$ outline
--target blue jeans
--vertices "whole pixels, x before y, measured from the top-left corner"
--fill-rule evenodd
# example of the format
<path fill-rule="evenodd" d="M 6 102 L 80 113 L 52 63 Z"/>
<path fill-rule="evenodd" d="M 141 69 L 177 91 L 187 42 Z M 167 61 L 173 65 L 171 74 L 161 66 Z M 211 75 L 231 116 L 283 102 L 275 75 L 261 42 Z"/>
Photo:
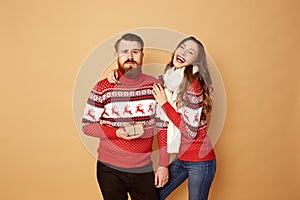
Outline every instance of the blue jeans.
<path fill-rule="evenodd" d="M 164 187 L 159 189 L 159 200 L 163 200 L 183 182 L 188 178 L 188 190 L 189 200 L 207 200 L 211 184 L 214 178 L 216 170 L 216 160 L 213 160 L 201 162 L 194 162 L 182 161 L 176 158 L 169 167 L 169 181 Z"/>

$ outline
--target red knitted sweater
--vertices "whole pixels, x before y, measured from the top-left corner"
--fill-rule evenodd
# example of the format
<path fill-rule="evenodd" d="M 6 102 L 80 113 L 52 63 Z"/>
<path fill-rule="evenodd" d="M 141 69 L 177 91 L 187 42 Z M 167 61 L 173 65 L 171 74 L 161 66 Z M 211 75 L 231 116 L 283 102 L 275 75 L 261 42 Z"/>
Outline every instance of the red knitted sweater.
<path fill-rule="evenodd" d="M 98 82 L 91 92 L 86 105 L 82 121 L 83 125 L 83 132 L 87 135 L 100 138 L 98 153 L 98 161 L 109 163 L 114 166 L 125 168 L 133 168 L 145 166 L 150 163 L 150 157 L 152 150 L 152 146 L 155 126 L 156 127 L 158 136 L 158 145 L 160 152 L 159 165 L 164 167 L 168 165 L 169 160 L 169 156 L 166 151 L 166 129 L 167 124 L 156 118 L 156 102 L 152 94 L 152 84 L 160 82 L 155 78 L 140 72 L 138 77 L 134 79 L 129 79 L 123 76 L 119 72 L 120 84 L 110 84 L 106 78 Z M 121 139 L 116 136 L 116 129 L 123 128 L 123 126 L 134 122 L 142 122 L 144 129 L 144 133 L 140 138 L 129 140 Z"/>
<path fill-rule="evenodd" d="M 162 107 L 168 117 L 173 123 L 182 133 L 181 140 L 180 150 L 177 156 L 180 160 L 196 162 L 203 161 L 211 160 L 215 159 L 215 154 L 211 144 L 210 140 L 206 134 L 207 132 L 207 125 L 206 121 L 200 120 L 201 111 L 203 102 L 202 88 L 200 84 L 197 80 L 194 80 L 189 87 L 187 91 L 187 99 L 188 104 L 184 107 L 180 113 L 173 108 L 169 102 L 166 102 Z"/>

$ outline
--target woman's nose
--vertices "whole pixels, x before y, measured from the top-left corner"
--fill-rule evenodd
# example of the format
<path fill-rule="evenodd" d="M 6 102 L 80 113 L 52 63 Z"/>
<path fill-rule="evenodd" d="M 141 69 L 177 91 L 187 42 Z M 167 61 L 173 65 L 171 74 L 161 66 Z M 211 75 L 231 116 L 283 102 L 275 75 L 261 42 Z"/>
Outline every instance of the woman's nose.
<path fill-rule="evenodd" d="M 186 54 L 186 50 L 182 50 L 180 53 L 180 55 L 185 56 Z"/>

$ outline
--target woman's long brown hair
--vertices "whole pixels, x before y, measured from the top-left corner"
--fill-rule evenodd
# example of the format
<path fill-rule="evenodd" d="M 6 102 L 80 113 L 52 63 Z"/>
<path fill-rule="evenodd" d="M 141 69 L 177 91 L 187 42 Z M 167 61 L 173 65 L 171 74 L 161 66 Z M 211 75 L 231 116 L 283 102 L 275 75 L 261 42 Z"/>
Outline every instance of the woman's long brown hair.
<path fill-rule="evenodd" d="M 176 49 L 182 44 L 187 41 L 190 40 L 194 41 L 197 45 L 199 50 L 199 54 L 197 58 L 195 63 L 193 63 L 193 65 L 186 66 L 185 70 L 184 71 L 184 78 L 182 82 L 179 87 L 179 90 L 177 98 L 177 103 L 178 107 L 181 107 L 187 104 L 187 100 L 186 93 L 188 88 L 193 80 L 197 79 L 200 83 L 202 87 L 203 101 L 203 108 L 202 112 L 201 119 L 205 120 L 207 116 L 207 114 L 211 112 L 212 108 L 212 100 L 210 95 L 213 90 L 211 77 L 208 69 L 207 66 L 206 56 L 204 48 L 201 42 L 199 41 L 195 38 L 191 36 L 184 39 L 179 43 Z M 174 67 L 173 60 L 173 59 L 175 55 L 175 50 L 174 52 L 171 59 L 171 60 L 167 66 L 166 65 L 165 71 L 166 71 L 170 68 Z M 193 69 L 194 65 L 198 67 L 198 72 L 194 74 L 193 73 Z"/>

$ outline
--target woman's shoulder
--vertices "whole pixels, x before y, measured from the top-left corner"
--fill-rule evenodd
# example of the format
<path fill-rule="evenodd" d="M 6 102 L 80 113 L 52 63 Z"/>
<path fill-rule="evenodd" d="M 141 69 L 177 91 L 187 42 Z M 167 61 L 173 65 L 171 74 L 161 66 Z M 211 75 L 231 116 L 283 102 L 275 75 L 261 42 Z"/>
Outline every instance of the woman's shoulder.
<path fill-rule="evenodd" d="M 202 87 L 200 83 L 197 79 L 194 79 L 191 83 L 188 89 L 189 94 L 190 93 L 201 94 L 202 92 Z"/>

